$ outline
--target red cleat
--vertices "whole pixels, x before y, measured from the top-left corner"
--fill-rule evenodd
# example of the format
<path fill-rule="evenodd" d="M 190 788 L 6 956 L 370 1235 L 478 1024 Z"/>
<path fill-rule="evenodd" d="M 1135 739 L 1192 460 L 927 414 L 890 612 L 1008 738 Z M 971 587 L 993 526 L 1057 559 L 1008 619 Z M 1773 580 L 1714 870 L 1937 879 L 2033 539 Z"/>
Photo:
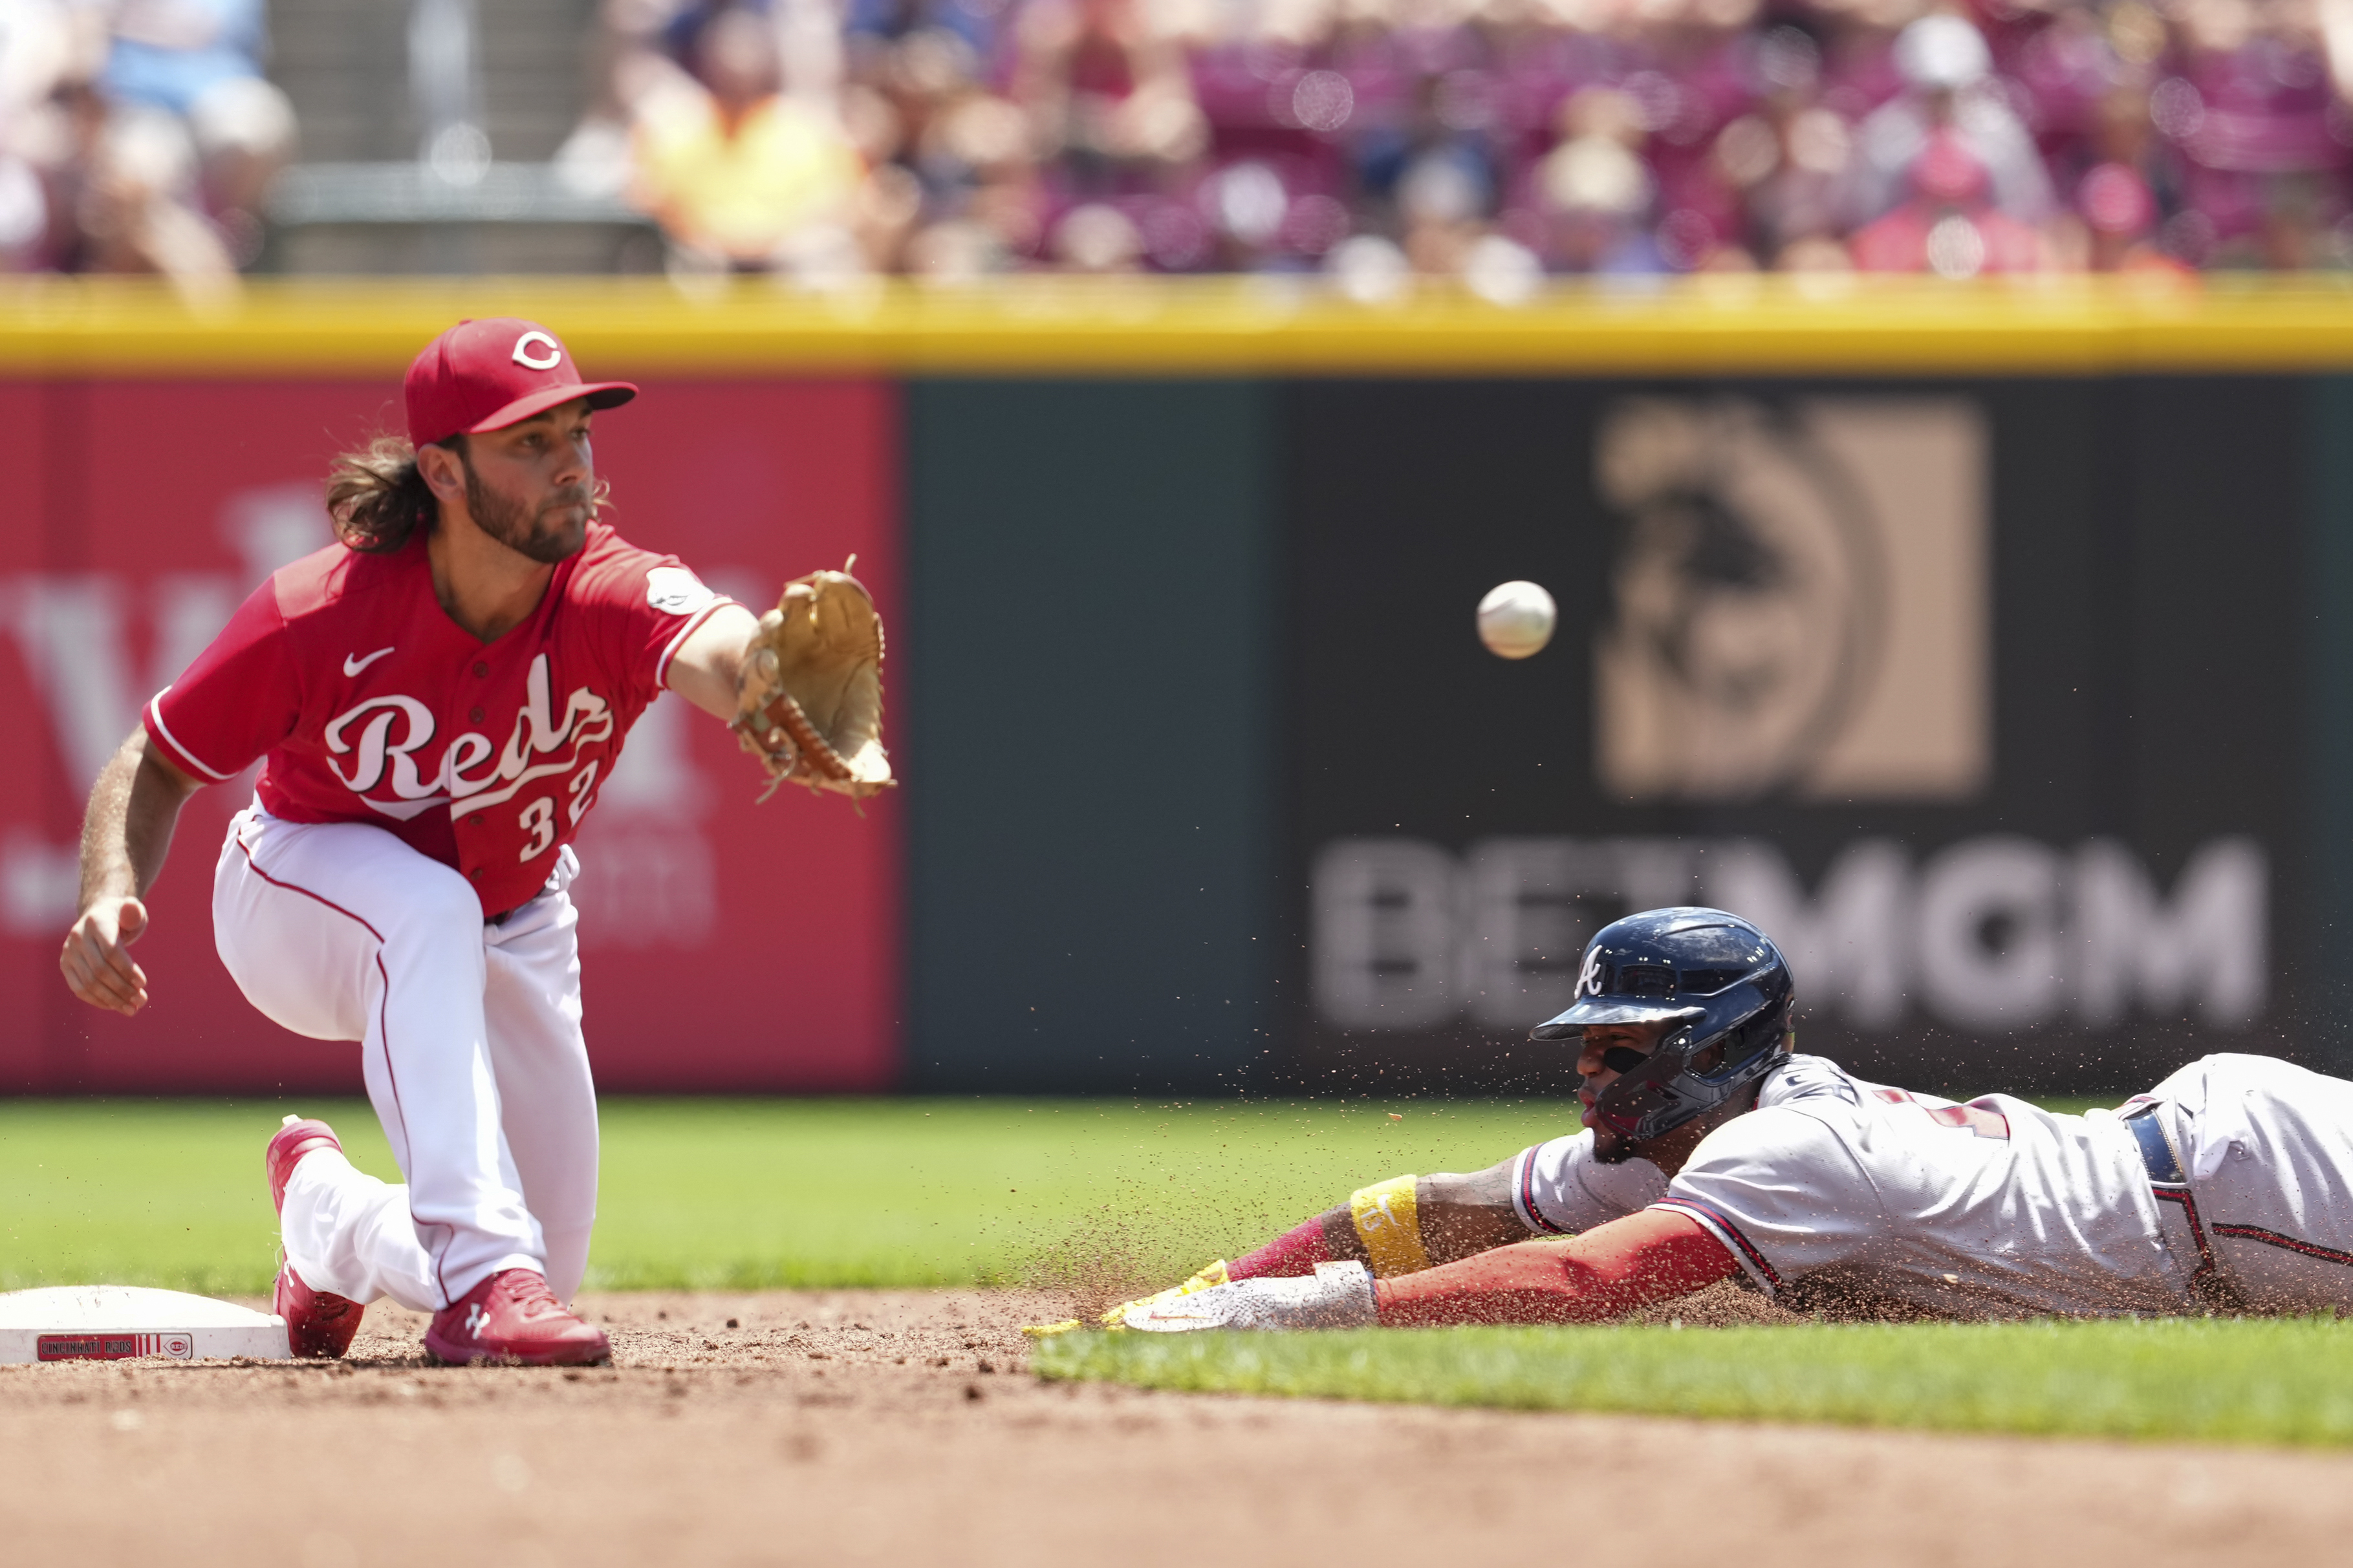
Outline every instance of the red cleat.
<path fill-rule="evenodd" d="M 342 1152 L 340 1142 L 329 1125 L 322 1121 L 289 1115 L 270 1140 L 265 1152 L 265 1164 L 270 1185 L 274 1211 L 282 1214 L 285 1188 L 296 1164 L 303 1156 L 322 1147 Z"/>
<path fill-rule="evenodd" d="M 611 1358 L 607 1334 L 570 1312 L 557 1300 L 542 1275 L 525 1268 L 511 1268 L 491 1276 L 435 1316 L 423 1340 L 428 1354 L 447 1364 L 496 1362 L 525 1365 L 574 1365 L 604 1363 Z"/>
<path fill-rule="evenodd" d="M 274 1310 L 287 1321 L 290 1348 L 296 1358 L 333 1359 L 343 1356 L 362 1322 L 364 1308 L 360 1304 L 342 1296 L 312 1289 L 301 1280 L 280 1249 L 280 1267 L 276 1282 Z M 324 1147 L 341 1152 L 340 1143 L 326 1122 L 289 1115 L 266 1149 L 265 1163 L 275 1209 L 282 1215 L 285 1188 L 294 1167 L 304 1155 Z"/>
<path fill-rule="evenodd" d="M 364 1310 L 361 1304 L 335 1294 L 314 1290 L 306 1285 L 281 1253 L 281 1266 L 276 1281 L 274 1310 L 287 1321 L 290 1348 L 295 1357 L 308 1359 L 339 1359 L 345 1354 L 362 1322 Z"/>

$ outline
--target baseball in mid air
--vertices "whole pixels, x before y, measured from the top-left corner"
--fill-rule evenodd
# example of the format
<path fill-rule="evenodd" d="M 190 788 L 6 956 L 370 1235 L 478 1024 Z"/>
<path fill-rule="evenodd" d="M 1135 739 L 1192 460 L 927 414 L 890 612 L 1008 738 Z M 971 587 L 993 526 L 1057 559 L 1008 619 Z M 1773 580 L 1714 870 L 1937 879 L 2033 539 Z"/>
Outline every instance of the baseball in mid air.
<path fill-rule="evenodd" d="M 1557 616 L 1555 602 L 1546 589 L 1533 582 L 1515 580 L 1498 584 L 1481 600 L 1477 612 L 1478 636 L 1488 649 L 1500 658 L 1518 660 L 1541 651 L 1552 637 Z"/>

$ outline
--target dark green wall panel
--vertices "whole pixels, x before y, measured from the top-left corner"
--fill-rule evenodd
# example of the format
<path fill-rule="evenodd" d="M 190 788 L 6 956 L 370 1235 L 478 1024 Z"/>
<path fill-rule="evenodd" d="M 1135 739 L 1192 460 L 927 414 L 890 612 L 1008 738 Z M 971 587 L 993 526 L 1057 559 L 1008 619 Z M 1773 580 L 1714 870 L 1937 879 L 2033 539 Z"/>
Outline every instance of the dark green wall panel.
<path fill-rule="evenodd" d="M 2310 982 L 2347 973 L 2341 949 L 2312 961 L 2304 930 L 2313 880 L 2305 814 L 2309 658 L 2304 634 L 2307 389 L 2288 378 L 2147 377 L 1965 382 L 1296 381 L 1284 388 L 1285 536 L 1293 563 L 1289 876 L 1301 945 L 1280 991 L 1299 1000 L 1287 1060 L 1306 1087 L 1358 1092 L 1374 1079 L 1490 1091 L 1569 1088 L 1574 1057 L 1531 1047 L 1525 1031 L 1568 1003 L 1583 943 L 1602 921 L 1657 903 L 1742 902 L 1796 951 L 1802 1040 L 1879 1081 L 1944 1091 L 2132 1092 L 2208 1051 L 2254 1050 L 2330 1063 L 2337 1030 L 2315 1030 Z M 1660 680 L 1648 689 L 1687 731 L 1740 736 L 1736 698 L 1763 707 L 1797 658 L 1765 608 L 1721 609 L 1836 576 L 1788 547 L 1797 510 L 1770 510 L 1771 466 L 1734 435 L 1657 490 L 1641 557 L 1632 516 L 1609 500 L 1600 461 L 1611 421 L 1647 406 L 1755 420 L 1785 442 L 1841 409 L 1902 417 L 1910 431 L 1980 428 L 1986 597 L 1947 658 L 1985 670 L 1985 775 L 1934 791 L 1863 784 L 1613 787 L 1603 757 L 1599 647 L 1623 617 L 1718 679 L 1715 709 Z M 2353 438 L 2330 462 L 2334 692 L 2322 701 L 2340 779 L 2353 775 Z M 1488 585 L 1525 575 L 1554 590 L 1564 619 L 1551 647 L 1519 664 L 1492 658 L 1472 637 L 1472 609 Z M 1951 470 L 1916 467 L 1849 520 L 1886 542 L 1956 528 Z M 2337 910 L 2353 915 L 2353 805 L 2332 810 Z M 2259 976 L 2253 1001 L 2215 981 L 2220 953 Z M 1808 603 L 1806 627 L 1832 626 L 1860 591 Z M 1876 903 L 1835 868 L 1888 860 Z M 1917 579 L 1876 603 L 1925 606 L 1943 586 Z M 1668 445 L 1620 447 L 1672 472 Z M 1767 856 L 1775 877 L 1725 873 Z M 1446 743 L 1416 744 L 1419 719 Z M 2185 886 L 2192 864 L 2225 868 Z"/>
<path fill-rule="evenodd" d="M 1240 383 L 915 382 L 904 402 L 912 586 L 901 757 L 910 814 L 908 1080 L 915 1089 L 1075 1092 L 1231 1089 L 1270 1042 L 1278 752 L 1272 737 L 1276 597 L 1270 390 Z"/>
<path fill-rule="evenodd" d="M 2309 826 L 2315 859 L 2312 928 L 2298 945 L 2310 968 L 2313 1026 L 2336 1072 L 2353 1070 L 2353 1042 L 2347 1020 L 2353 1015 L 2353 974 L 2348 974 L 2346 955 L 2353 940 L 2353 378 L 2327 377 L 2311 382 L 2310 437 L 2312 498 L 2310 596 L 2304 608 L 2309 626 L 2306 662 L 2311 707 Z"/>

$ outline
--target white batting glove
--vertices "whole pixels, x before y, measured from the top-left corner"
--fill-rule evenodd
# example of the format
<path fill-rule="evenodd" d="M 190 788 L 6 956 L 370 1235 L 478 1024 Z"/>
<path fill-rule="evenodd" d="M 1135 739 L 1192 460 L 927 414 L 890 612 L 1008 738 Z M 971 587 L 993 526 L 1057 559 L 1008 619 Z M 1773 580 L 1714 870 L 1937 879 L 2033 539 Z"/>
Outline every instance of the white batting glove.
<path fill-rule="evenodd" d="M 1319 1263 L 1313 1277 L 1263 1278 L 1224 1284 L 1164 1301 L 1140 1301 L 1127 1308 L 1123 1318 L 1128 1329 L 1156 1332 L 1181 1332 L 1214 1329 L 1244 1330 L 1303 1330 L 1371 1327 L 1377 1321 L 1372 1275 L 1362 1262 Z"/>

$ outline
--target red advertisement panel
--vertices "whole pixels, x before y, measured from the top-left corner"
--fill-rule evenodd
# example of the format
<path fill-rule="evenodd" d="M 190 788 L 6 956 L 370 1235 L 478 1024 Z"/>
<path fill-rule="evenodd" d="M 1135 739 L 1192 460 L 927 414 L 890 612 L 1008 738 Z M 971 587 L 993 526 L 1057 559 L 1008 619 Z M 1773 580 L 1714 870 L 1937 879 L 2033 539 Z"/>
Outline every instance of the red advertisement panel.
<path fill-rule="evenodd" d="M 12 478 L 0 520 L 0 709 L 17 741 L 15 765 L 0 769 L 0 1091 L 359 1090 L 357 1050 L 287 1035 L 247 1005 L 212 952 L 210 879 L 228 816 L 249 798 L 249 780 L 202 791 L 185 815 L 137 955 L 151 977 L 152 1006 L 130 1021 L 78 1004 L 57 974 L 56 950 L 75 907 L 77 826 L 88 786 L 155 689 L 170 680 L 270 569 L 330 541 L 319 498 L 331 455 L 398 422 L 397 386 L 387 383 L 63 383 L 0 384 L 0 459 Z M 898 1072 L 899 810 L 888 795 L 863 806 L 789 788 L 759 805 L 760 776 L 724 727 L 669 696 L 647 711 L 578 842 L 587 1033 L 601 1084 L 649 1090 L 884 1089 Z M 612 521 L 633 543 L 678 553 L 722 590 L 763 606 L 786 577 L 855 556 L 889 624 L 900 608 L 895 395 L 882 383 L 655 382 L 635 404 L 599 416 L 598 469 L 612 484 Z"/>

